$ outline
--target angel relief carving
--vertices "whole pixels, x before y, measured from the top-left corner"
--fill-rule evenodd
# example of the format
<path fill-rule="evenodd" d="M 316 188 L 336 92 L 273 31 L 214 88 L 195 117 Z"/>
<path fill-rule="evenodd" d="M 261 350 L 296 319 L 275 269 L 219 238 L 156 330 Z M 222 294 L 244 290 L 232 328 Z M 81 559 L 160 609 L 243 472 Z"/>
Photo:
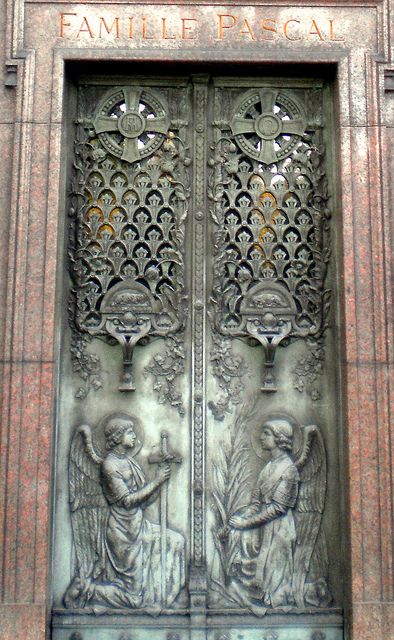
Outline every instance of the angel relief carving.
<path fill-rule="evenodd" d="M 182 535 L 167 527 L 167 488 L 171 473 L 171 464 L 180 460 L 174 453 L 168 452 L 168 434 L 162 434 L 160 451 L 148 458 L 150 463 L 157 463 L 157 472 L 153 480 L 148 481 L 136 457 L 142 446 L 142 428 L 136 418 L 121 412 L 104 418 L 94 431 L 87 425 L 81 425 L 76 429 L 72 439 L 69 463 L 69 493 L 75 560 L 74 575 L 64 597 L 65 606 L 78 609 L 89 607 L 96 611 L 124 608 L 142 608 L 157 610 L 173 606 L 185 584 L 185 541 Z M 150 522 L 144 512 L 145 508 L 160 496 L 160 524 Z"/>
<path fill-rule="evenodd" d="M 244 429 L 240 430 L 243 420 L 241 414 L 235 425 L 235 434 L 226 450 L 214 465 L 214 508 L 217 526 L 213 531 L 218 560 L 212 574 L 212 586 L 221 599 L 250 609 L 257 615 L 263 615 L 268 608 L 277 609 L 327 607 L 332 601 L 327 582 L 328 564 L 326 545 L 322 524 L 326 490 L 326 455 L 322 435 L 317 425 L 299 427 L 291 417 L 276 413 L 263 420 L 251 435 L 251 442 L 258 457 L 266 460 L 254 485 L 250 485 L 251 472 L 248 463 L 251 455 Z"/>

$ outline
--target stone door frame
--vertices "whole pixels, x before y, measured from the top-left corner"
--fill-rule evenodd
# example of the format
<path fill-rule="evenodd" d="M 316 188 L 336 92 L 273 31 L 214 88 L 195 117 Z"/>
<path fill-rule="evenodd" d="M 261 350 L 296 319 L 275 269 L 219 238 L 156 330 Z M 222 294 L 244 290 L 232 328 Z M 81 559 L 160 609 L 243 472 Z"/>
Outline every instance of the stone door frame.
<path fill-rule="evenodd" d="M 8 93 L 4 100 L 4 119 L 12 124 L 12 136 L 7 129 L 4 153 L 13 168 L 5 186 L 11 190 L 3 194 L 4 208 L 10 211 L 6 272 L 2 294 L 5 301 L 2 410 L 3 440 L 1 467 L 4 492 L 4 547 L 1 615 L 6 638 L 44 638 L 47 625 L 51 517 L 52 456 L 56 391 L 58 343 L 55 300 L 62 242 L 59 223 L 63 214 L 64 172 L 61 167 L 64 105 L 65 67 L 68 62 L 113 62 L 121 61 L 250 63 L 250 52 L 237 49 L 189 51 L 136 48 L 97 48 L 93 50 L 65 46 L 30 48 L 31 24 L 22 21 L 24 2 L 7 4 Z M 370 8 L 372 33 L 376 29 L 377 47 L 373 51 L 339 47 L 326 50 L 290 49 L 254 49 L 254 64 L 305 63 L 312 65 L 336 64 L 340 199 L 342 218 L 339 243 L 342 248 L 340 287 L 342 298 L 342 363 L 346 452 L 344 456 L 347 480 L 349 570 L 351 575 L 348 593 L 347 616 L 352 640 L 390 637 L 394 615 L 392 564 L 392 460 L 390 452 L 390 394 L 393 377 L 393 345 L 388 320 L 392 303 L 390 247 L 394 230 L 389 206 L 393 201 L 389 162 L 393 136 L 393 67 L 388 38 L 390 2 L 363 2 L 352 3 L 357 27 L 357 12 Z M 9 96 L 16 81 L 15 98 Z"/>

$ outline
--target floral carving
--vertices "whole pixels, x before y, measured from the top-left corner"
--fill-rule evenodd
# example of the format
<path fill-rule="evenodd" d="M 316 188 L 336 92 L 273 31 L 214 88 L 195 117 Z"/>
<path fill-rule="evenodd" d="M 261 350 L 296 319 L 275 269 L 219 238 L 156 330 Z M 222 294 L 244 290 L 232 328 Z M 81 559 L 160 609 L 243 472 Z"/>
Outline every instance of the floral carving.
<path fill-rule="evenodd" d="M 309 355 L 298 359 L 296 367 L 292 370 L 293 378 L 293 388 L 302 393 L 306 391 L 312 400 L 316 401 L 320 399 L 320 392 L 316 384 L 323 371 L 325 356 L 324 336 L 318 338 L 310 337 L 305 341 L 309 349 Z"/>
<path fill-rule="evenodd" d="M 231 413 L 231 405 L 238 405 L 241 401 L 242 394 L 245 389 L 245 385 L 242 381 L 242 377 L 248 374 L 249 370 L 243 357 L 233 352 L 231 339 L 220 335 L 214 332 L 212 338 L 213 344 L 210 353 L 210 359 L 212 366 L 213 373 L 219 386 L 223 393 L 216 402 L 210 401 L 208 405 L 212 412 L 216 420 L 222 421 L 227 413 Z"/>
<path fill-rule="evenodd" d="M 153 389 L 157 392 L 159 404 L 168 404 L 176 408 L 180 416 L 185 416 L 185 410 L 181 393 L 177 391 L 175 384 L 177 378 L 183 374 L 185 370 L 185 353 L 183 339 L 179 336 L 166 338 L 166 347 L 164 353 L 160 352 L 153 357 L 149 365 L 145 366 L 145 377 L 149 372 L 154 378 L 154 382 Z"/>
<path fill-rule="evenodd" d="M 247 499 L 250 489 L 250 472 L 248 468 L 248 460 L 249 446 L 245 430 L 245 423 L 251 420 L 254 413 L 254 407 L 250 408 L 242 407 L 235 420 L 228 443 L 222 442 L 216 459 L 213 463 L 213 479 L 212 506 L 215 518 L 215 528 L 213 532 L 214 543 L 219 556 L 224 583 L 231 574 L 238 549 L 234 539 L 228 537 L 228 520 L 231 514 L 243 505 Z"/>
<path fill-rule="evenodd" d="M 95 354 L 88 351 L 87 348 L 92 339 L 89 335 L 82 335 L 72 331 L 70 350 L 71 354 L 72 369 L 84 382 L 84 386 L 80 386 L 74 396 L 79 399 L 84 399 L 91 389 L 97 391 L 102 388 L 101 369 L 101 365 L 100 358 Z"/>

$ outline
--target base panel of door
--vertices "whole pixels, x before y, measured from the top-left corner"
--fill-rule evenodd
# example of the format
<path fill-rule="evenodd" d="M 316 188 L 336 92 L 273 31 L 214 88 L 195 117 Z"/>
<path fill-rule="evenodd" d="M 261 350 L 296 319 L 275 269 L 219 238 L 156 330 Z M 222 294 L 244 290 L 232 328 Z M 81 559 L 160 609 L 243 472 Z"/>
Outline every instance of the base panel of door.
<path fill-rule="evenodd" d="M 54 610 L 52 622 L 52 640 L 190 640 L 281 640 L 343 640 L 343 617 L 338 609 L 323 612 L 310 610 L 296 613 L 267 612 L 265 616 L 259 619 L 249 614 L 241 614 L 230 611 L 197 611 L 183 610 L 176 614 L 161 612 L 159 618 L 152 614 L 114 612 L 110 615 L 98 613 L 96 617 L 76 610 L 72 613 L 68 610 Z"/>

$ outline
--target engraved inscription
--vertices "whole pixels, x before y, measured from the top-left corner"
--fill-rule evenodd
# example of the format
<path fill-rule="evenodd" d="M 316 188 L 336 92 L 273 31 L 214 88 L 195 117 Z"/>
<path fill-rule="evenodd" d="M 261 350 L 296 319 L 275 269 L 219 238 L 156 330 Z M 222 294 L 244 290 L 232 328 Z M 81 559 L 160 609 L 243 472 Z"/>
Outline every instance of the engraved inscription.
<path fill-rule="evenodd" d="M 266 42 L 282 40 L 288 43 L 301 41 L 316 43 L 344 42 L 345 38 L 341 31 L 340 23 L 332 17 L 318 16 L 300 19 L 294 16 L 285 20 L 262 13 L 257 7 L 254 18 L 235 13 L 217 13 L 207 19 L 202 15 L 198 17 L 190 16 L 175 17 L 170 15 L 147 15 L 141 14 L 121 16 L 106 15 L 100 16 L 75 12 L 59 12 L 58 36 L 63 39 L 82 40 L 123 39 L 155 43 L 159 42 L 163 43 L 175 41 L 202 41 L 207 35 L 218 44 L 234 42 L 249 45 L 254 42 Z"/>

